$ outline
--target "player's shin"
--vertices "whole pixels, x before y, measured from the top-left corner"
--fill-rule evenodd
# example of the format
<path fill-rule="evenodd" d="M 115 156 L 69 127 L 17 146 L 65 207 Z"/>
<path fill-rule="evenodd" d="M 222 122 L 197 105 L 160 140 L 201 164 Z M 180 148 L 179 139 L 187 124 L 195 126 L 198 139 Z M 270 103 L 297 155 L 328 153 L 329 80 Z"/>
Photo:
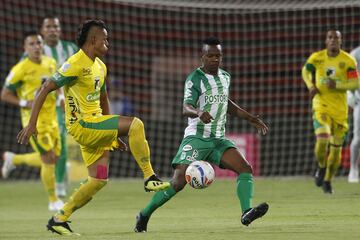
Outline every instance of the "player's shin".
<path fill-rule="evenodd" d="M 177 193 L 173 187 L 171 186 L 165 190 L 157 192 L 154 195 L 148 204 L 141 212 L 143 215 L 149 217 L 156 209 L 160 207 L 172 198 Z"/>
<path fill-rule="evenodd" d="M 341 163 L 341 153 L 342 147 L 338 146 L 331 145 L 329 154 L 327 168 L 324 180 L 330 182 L 333 177 L 336 173 Z"/>
<path fill-rule="evenodd" d="M 49 198 L 49 202 L 54 202 L 58 199 L 57 198 L 55 194 L 55 164 L 48 164 L 42 163 L 41 172 L 40 174 L 42 182 L 47 193 Z"/>
<path fill-rule="evenodd" d="M 146 140 L 144 127 L 143 122 L 139 119 L 135 117 L 133 120 L 129 130 L 129 143 L 130 149 L 135 159 L 142 171 L 144 175 L 144 180 L 155 174 L 154 173 L 150 160 L 150 151 L 147 140 Z"/>
<path fill-rule="evenodd" d="M 253 177 L 251 173 L 240 173 L 237 179 L 237 195 L 240 201 L 241 207 L 242 212 L 244 212 L 252 206 L 253 190 Z"/>
<path fill-rule="evenodd" d="M 100 179 L 89 177 L 88 177 L 87 181 L 83 182 L 79 188 L 80 189 L 76 189 L 72 196 L 70 198 L 68 202 L 64 205 L 63 209 L 58 212 L 55 216 L 57 220 L 62 221 L 66 221 L 71 215 L 74 211 L 82 207 L 87 204 L 98 191 L 105 186 L 108 180 L 106 179 Z"/>
<path fill-rule="evenodd" d="M 316 141 L 315 148 L 315 156 L 318 163 L 318 167 L 321 168 L 325 168 L 326 166 L 327 151 L 328 143 L 329 142 L 327 138 L 320 138 L 318 137 Z"/>
<path fill-rule="evenodd" d="M 31 152 L 33 153 L 19 154 L 15 154 L 13 158 L 13 164 L 16 166 L 24 164 L 28 166 L 40 168 L 42 164 L 40 154 L 36 152 Z"/>

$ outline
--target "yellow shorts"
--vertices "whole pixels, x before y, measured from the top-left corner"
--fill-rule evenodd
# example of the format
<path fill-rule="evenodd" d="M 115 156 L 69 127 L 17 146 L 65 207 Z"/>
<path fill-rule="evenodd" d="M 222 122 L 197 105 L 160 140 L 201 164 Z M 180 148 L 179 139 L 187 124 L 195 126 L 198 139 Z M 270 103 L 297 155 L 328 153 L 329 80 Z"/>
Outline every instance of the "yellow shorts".
<path fill-rule="evenodd" d="M 96 116 L 86 117 L 79 120 L 75 123 L 68 129 L 68 133 L 72 135 L 76 142 L 80 144 L 83 159 L 86 165 L 89 166 L 100 158 L 106 150 L 112 150 L 119 147 L 117 139 L 118 133 L 118 127 L 119 115 L 105 115 L 103 116 Z"/>
<path fill-rule="evenodd" d="M 33 149 L 37 152 L 41 154 L 43 154 L 51 150 L 53 150 L 56 156 L 59 156 L 61 151 L 61 142 L 60 135 L 58 127 L 53 127 L 55 128 L 49 129 L 49 128 L 43 131 L 39 129 L 36 138 L 32 137 L 30 139 L 30 143 Z"/>
<path fill-rule="evenodd" d="M 330 143 L 338 145 L 342 145 L 348 130 L 348 122 L 347 117 L 343 118 L 334 117 L 324 112 L 320 111 L 314 111 L 313 116 L 313 123 L 316 135 L 319 134 L 323 134 L 323 133 L 331 135 Z"/>

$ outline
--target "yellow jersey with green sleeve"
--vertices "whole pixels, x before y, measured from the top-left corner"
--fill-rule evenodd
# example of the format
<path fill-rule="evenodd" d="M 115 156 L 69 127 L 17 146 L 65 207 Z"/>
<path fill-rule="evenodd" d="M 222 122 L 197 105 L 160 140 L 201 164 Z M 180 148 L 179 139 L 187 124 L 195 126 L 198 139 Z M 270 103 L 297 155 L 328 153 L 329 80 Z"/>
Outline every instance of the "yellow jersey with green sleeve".
<path fill-rule="evenodd" d="M 56 61 L 52 58 L 42 55 L 41 58 L 41 63 L 36 63 L 32 61 L 27 57 L 22 60 L 12 68 L 5 81 L 5 87 L 15 93 L 19 99 L 30 101 L 34 100 L 36 94 L 43 83 L 53 75 L 56 69 Z M 51 92 L 47 97 L 39 113 L 37 124 L 38 131 L 40 131 L 53 128 L 58 126 L 56 116 L 56 92 Z M 21 114 L 22 126 L 26 126 L 30 120 L 31 108 L 20 108 Z"/>
<path fill-rule="evenodd" d="M 93 61 L 86 55 L 81 48 L 77 53 L 70 57 L 53 76 L 52 79 L 58 87 L 64 86 L 65 102 L 65 121 L 67 129 L 68 129 L 76 122 L 84 117 L 101 115 L 102 111 L 100 104 L 100 91 L 106 91 L 105 79 L 107 72 L 105 64 L 98 58 Z"/>
<path fill-rule="evenodd" d="M 312 101 L 312 106 L 314 111 L 323 111 L 335 117 L 347 118 L 347 114 L 348 110 L 347 103 L 346 91 L 352 89 L 357 89 L 359 86 L 359 79 L 356 60 L 349 54 L 342 50 L 340 52 L 337 56 L 333 57 L 328 56 L 326 49 L 313 53 L 308 59 L 303 69 L 310 74 L 303 73 L 303 77 L 306 84 L 309 89 L 314 86 L 316 86 L 320 93 L 315 95 Z M 335 80 L 336 84 L 336 89 L 329 89 L 327 86 L 329 79 Z"/>

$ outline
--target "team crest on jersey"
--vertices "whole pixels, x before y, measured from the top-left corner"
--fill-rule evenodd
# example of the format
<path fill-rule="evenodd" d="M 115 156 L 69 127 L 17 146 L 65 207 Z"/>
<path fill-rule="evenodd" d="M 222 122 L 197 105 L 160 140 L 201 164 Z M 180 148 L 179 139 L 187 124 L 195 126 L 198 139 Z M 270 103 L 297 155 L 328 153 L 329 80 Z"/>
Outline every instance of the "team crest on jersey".
<path fill-rule="evenodd" d="M 340 70 L 341 69 L 345 68 L 345 64 L 346 66 L 345 62 L 340 62 L 339 65 Z"/>
<path fill-rule="evenodd" d="M 65 72 L 70 68 L 70 64 L 68 63 L 64 63 L 62 67 L 61 66 L 61 71 L 64 72 Z"/>
<path fill-rule="evenodd" d="M 83 68 L 83 76 L 91 75 L 92 73 L 90 68 Z"/>

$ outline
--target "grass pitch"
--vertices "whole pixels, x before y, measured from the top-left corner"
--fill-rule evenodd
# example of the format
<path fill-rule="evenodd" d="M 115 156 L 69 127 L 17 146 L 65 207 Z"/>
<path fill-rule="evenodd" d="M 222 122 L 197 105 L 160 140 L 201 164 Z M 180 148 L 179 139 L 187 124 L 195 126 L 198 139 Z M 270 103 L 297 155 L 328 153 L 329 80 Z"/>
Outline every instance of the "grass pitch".
<path fill-rule="evenodd" d="M 24 182 L 20 181 L 0 182 L 0 239 L 28 239 L 101 239 L 144 239 L 149 240 L 176 239 L 208 239 L 295 240 L 333 240 L 360 239 L 360 184 L 348 184 L 344 178 L 336 178 L 333 184 L 336 193 L 332 195 L 324 195 L 320 188 L 315 187 L 312 178 L 261 178 L 255 180 L 255 190 L 254 205 L 266 200 L 270 206 L 269 212 L 262 218 L 253 222 L 248 228 L 240 224 L 240 206 L 235 194 L 235 180 L 216 180 L 212 186 L 205 190 L 195 190 L 188 187 L 153 214 L 148 226 L 148 232 L 140 234 L 133 231 L 135 216 L 154 194 L 143 192 L 142 180 L 111 180 L 107 186 L 85 207 L 75 212 L 71 218 L 71 228 L 83 236 L 77 237 L 73 236 L 67 237 L 59 236 L 46 231 L 45 226 L 51 214 L 47 209 L 47 201 L 41 183 L 37 181 Z"/>

